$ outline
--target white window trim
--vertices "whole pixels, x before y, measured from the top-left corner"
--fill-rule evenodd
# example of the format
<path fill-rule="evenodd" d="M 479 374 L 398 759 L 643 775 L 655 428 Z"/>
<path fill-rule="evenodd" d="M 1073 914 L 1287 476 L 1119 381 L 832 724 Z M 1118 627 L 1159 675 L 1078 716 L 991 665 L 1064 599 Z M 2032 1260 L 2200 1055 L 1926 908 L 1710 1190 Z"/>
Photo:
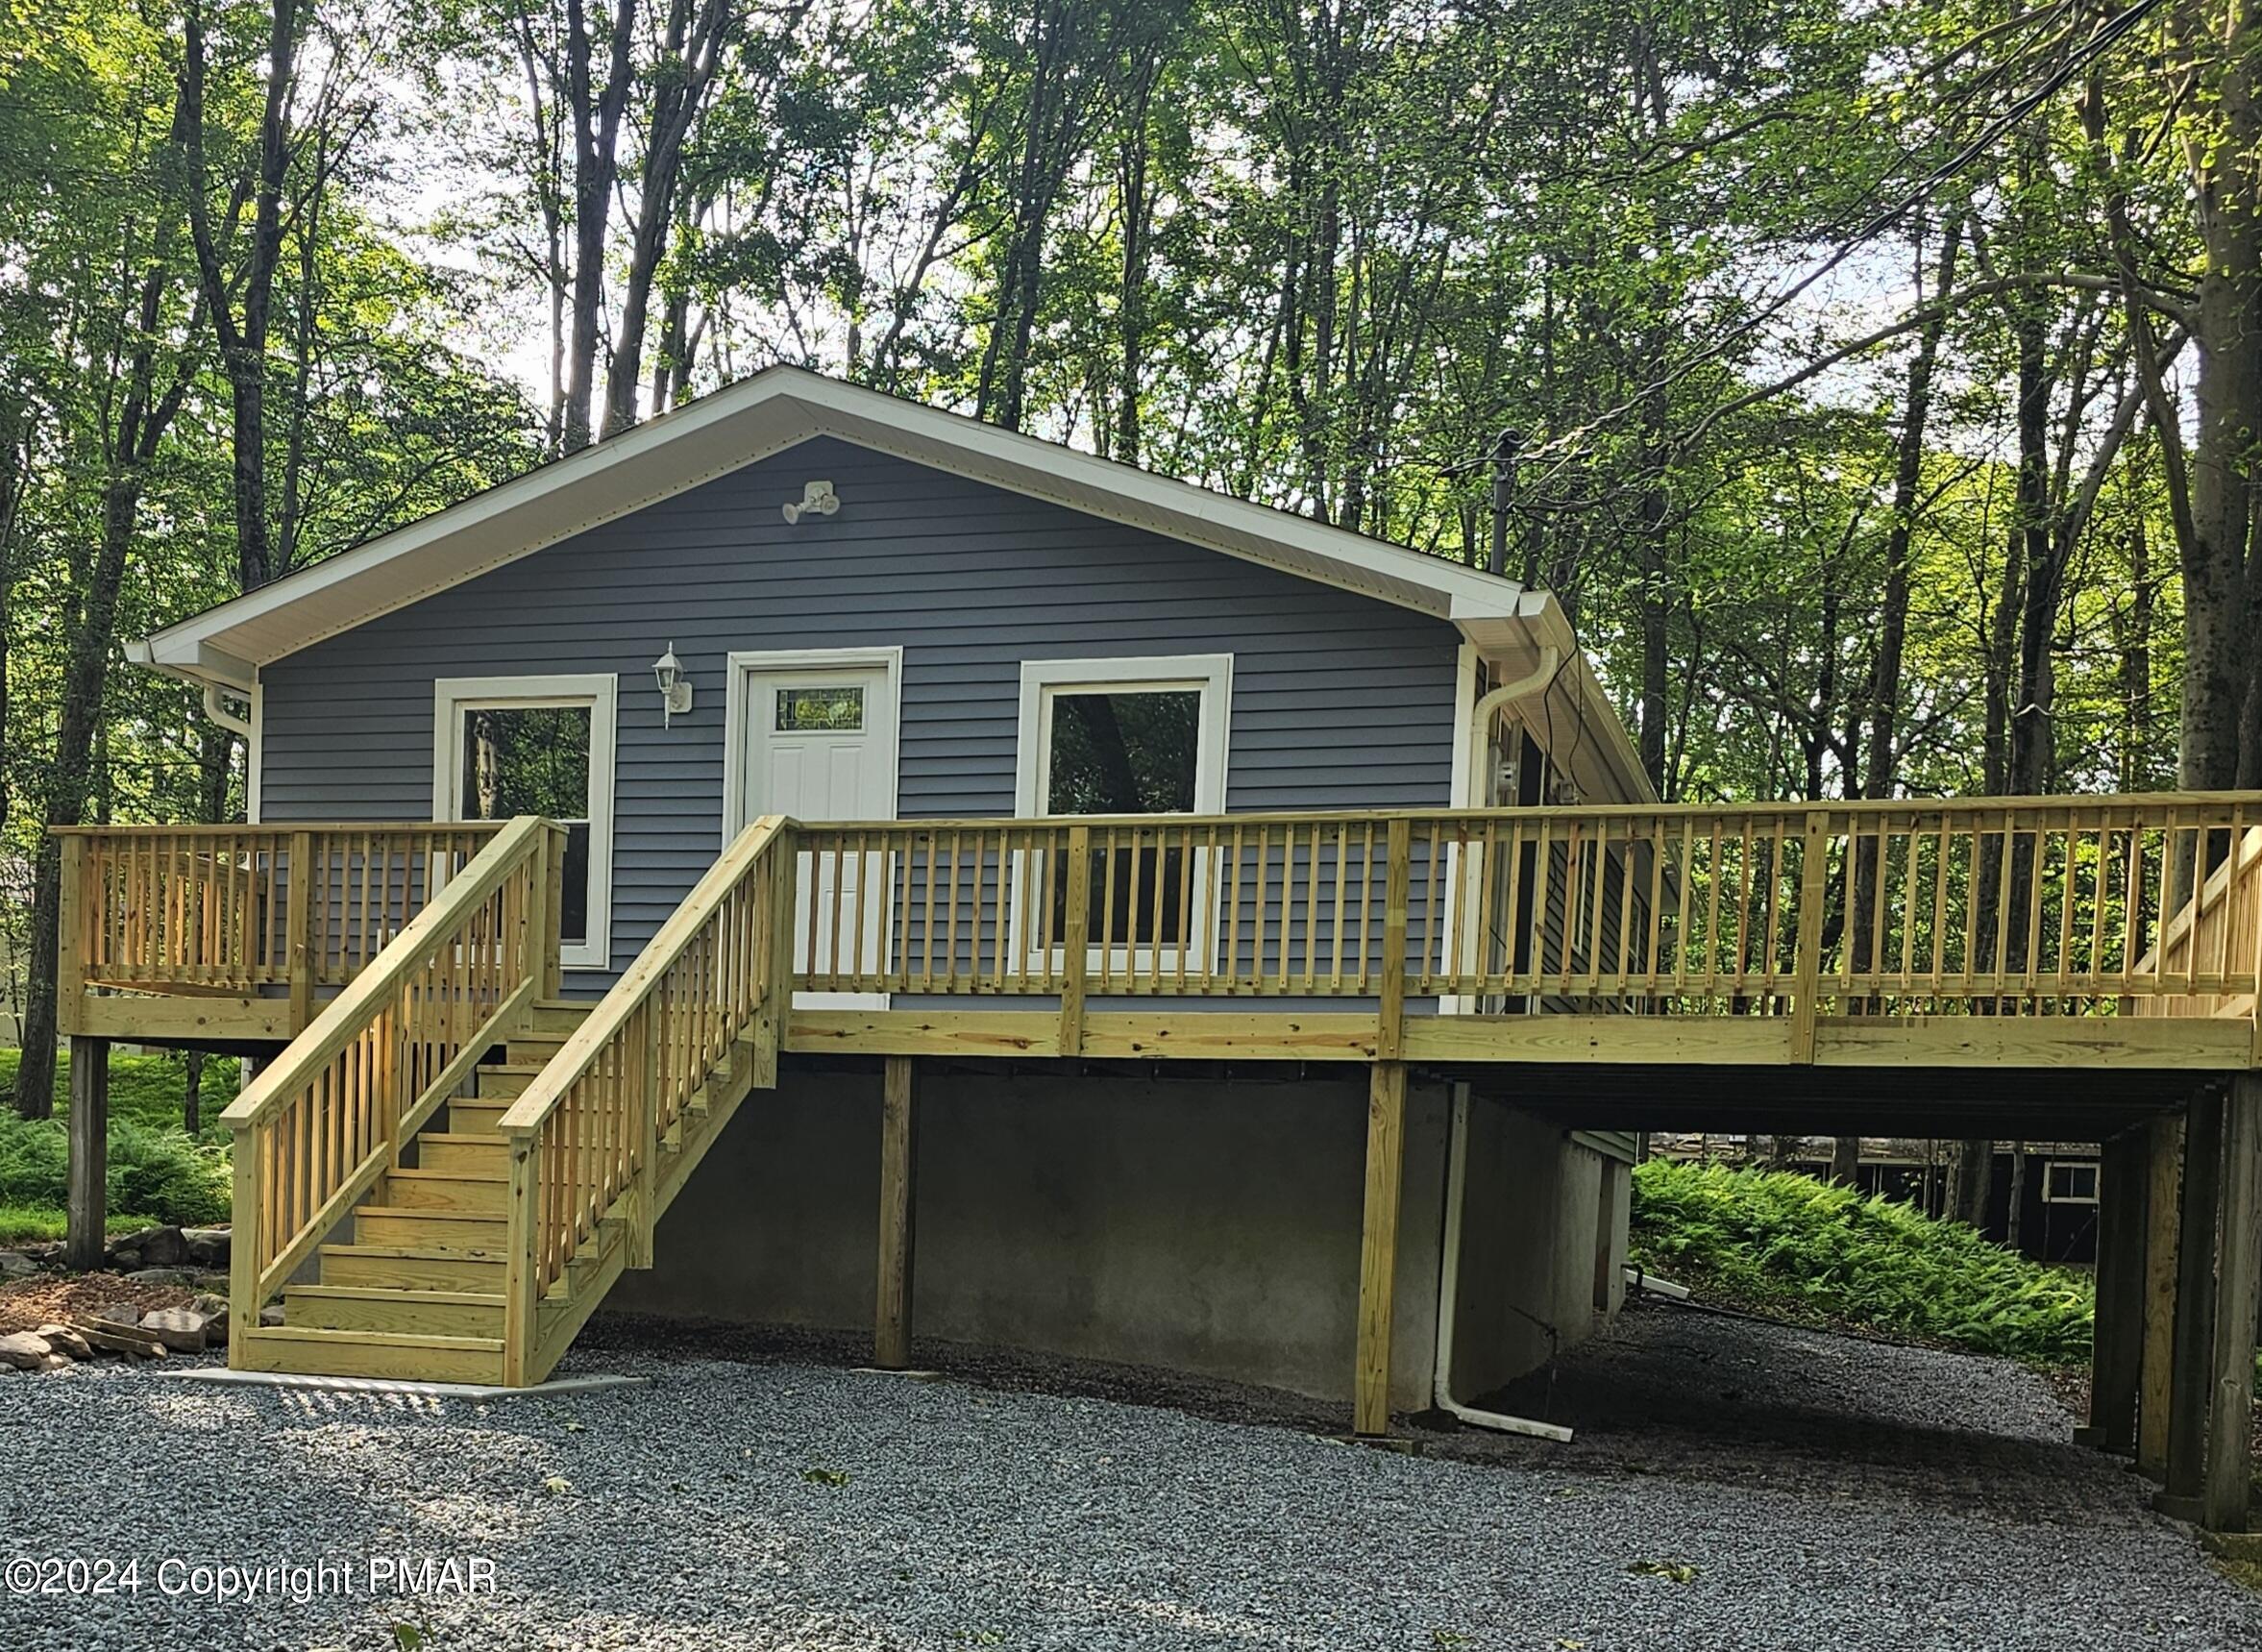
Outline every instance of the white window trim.
<path fill-rule="evenodd" d="M 1198 730 L 1193 814 L 1223 814 L 1228 772 L 1233 654 L 1205 654 L 1023 661 L 1021 666 L 1016 773 L 1016 817 L 1043 818 L 1048 770 L 1049 696 L 1062 690 L 1155 689 L 1194 688 L 1204 695 Z"/>
<path fill-rule="evenodd" d="M 902 650 L 899 646 L 776 651 L 732 651 L 726 656 L 722 846 L 725 848 L 746 828 L 745 793 L 749 726 L 752 711 L 751 679 L 757 676 L 780 673 L 884 669 L 887 683 L 880 706 L 867 706 L 869 728 L 881 741 L 888 779 L 886 818 L 897 818 L 900 782 L 900 715 Z"/>
<path fill-rule="evenodd" d="M 455 821 L 464 818 L 457 789 L 461 773 L 461 713 L 467 709 L 588 705 L 591 710 L 590 761 L 590 885 L 587 940 L 562 949 L 561 964 L 566 969 L 598 970 L 610 968 L 610 919 L 618 678 L 610 673 L 440 678 L 434 682 L 433 820 Z"/>
<path fill-rule="evenodd" d="M 2099 1202 L 2096 1190 L 2102 1181 L 2098 1161 L 2051 1159 L 2045 1161 L 2042 1184 L 2042 1197 L 2044 1203 L 2093 1206 Z M 2073 1171 L 2085 1169 L 2091 1171 L 2092 1193 L 2086 1196 L 2071 1195 L 2055 1196 L 2052 1191 L 2052 1174 L 2060 1165 Z"/>
<path fill-rule="evenodd" d="M 1022 661 L 1016 762 L 1016 818 L 1050 818 L 1043 807 L 1049 781 L 1050 701 L 1060 692 L 1141 689 L 1161 691 L 1193 689 L 1203 695 L 1197 728 L 1193 815 L 1223 814 L 1229 772 L 1233 655 L 1228 653 Z M 1217 884 L 1203 857 L 1195 856 L 1191 902 L 1192 932 L 1180 944 L 1192 954 L 1208 959 Z M 1034 957 L 1035 940 L 1026 933 L 1028 904 L 1018 886 L 1026 867 L 1017 860 L 1013 904 L 1014 943 L 1020 955 L 1043 967 Z M 1144 969 L 1152 962 L 1152 949 L 1116 948 L 1107 969 Z M 1101 968 L 1100 948 L 1089 948 L 1090 968 Z M 1161 956 L 1168 961 L 1179 949 L 1164 948 Z"/>

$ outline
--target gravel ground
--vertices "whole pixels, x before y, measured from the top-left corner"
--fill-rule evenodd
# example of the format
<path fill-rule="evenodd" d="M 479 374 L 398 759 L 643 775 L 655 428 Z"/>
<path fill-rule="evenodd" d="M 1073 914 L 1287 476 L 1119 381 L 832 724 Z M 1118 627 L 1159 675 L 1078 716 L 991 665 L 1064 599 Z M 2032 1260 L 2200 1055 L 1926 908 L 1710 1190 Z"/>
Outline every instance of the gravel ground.
<path fill-rule="evenodd" d="M 649 1387 L 489 1406 L 194 1387 L 108 1366 L 0 1381 L 0 1527 L 8 1555 L 139 1558 L 140 1592 L 75 1601 L 0 1596 L 0 1648 L 394 1646 L 397 1622 L 448 1648 L 1062 1648 L 1535 1649 L 1538 1650 L 2262 1647 L 2262 1603 L 2214 1573 L 2184 1534 L 2145 1513 L 2135 1478 L 2067 1443 L 2068 1418 L 2041 1382 L 2012 1366 L 1653 1308 L 1502 1402 L 1544 1400 L 1582 1430 L 1569 1448 L 1431 1434 L 1422 1457 L 1347 1447 L 1310 1432 L 1330 1410 L 1261 1392 L 941 1349 L 953 1380 L 921 1384 L 808 1363 L 832 1351 L 822 1339 L 696 1339 L 654 1354 L 616 1326 L 576 1356 L 573 1368 L 637 1371 Z M 246 1604 L 165 1593 L 166 1557 L 199 1565 L 347 1562 L 356 1593 Z M 416 1602 L 369 1595 L 370 1556 L 494 1563 L 494 1592 Z M 1138 1391 L 1185 1410 L 1106 1398 Z"/>

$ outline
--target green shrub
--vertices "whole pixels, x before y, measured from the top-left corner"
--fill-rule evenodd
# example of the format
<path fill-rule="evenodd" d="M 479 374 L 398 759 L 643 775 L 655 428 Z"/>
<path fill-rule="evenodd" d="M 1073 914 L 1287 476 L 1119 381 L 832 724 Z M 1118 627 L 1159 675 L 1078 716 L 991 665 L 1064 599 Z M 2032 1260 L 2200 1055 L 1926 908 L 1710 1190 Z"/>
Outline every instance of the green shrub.
<path fill-rule="evenodd" d="M 1986 1240 L 1970 1226 L 1934 1220 L 1910 1207 L 1801 1174 L 1654 1160 L 1635 1169 L 1632 1219 L 1634 1258 L 1656 1271 L 1717 1293 L 1733 1303 L 2038 1362 L 2070 1364 L 2088 1357 L 2094 1295 L 2088 1275 L 2034 1263 Z"/>
<path fill-rule="evenodd" d="M 114 1225 L 156 1222 L 200 1225 L 228 1221 L 232 1182 L 226 1130 L 217 1117 L 236 1089 L 237 1063 L 229 1058 L 209 1059 L 202 1093 L 202 1130 L 192 1139 L 179 1128 L 185 1071 L 177 1055 L 111 1057 L 107 1196 Z M 0 1051 L 0 1084 L 8 1091 L 9 1104 L 0 1108 L 0 1210 L 14 1243 L 25 1243 L 60 1234 L 66 1196 L 67 1136 L 64 1119 L 67 1073 L 60 1074 L 57 1117 L 26 1122 L 12 1109 L 18 1050 Z"/>

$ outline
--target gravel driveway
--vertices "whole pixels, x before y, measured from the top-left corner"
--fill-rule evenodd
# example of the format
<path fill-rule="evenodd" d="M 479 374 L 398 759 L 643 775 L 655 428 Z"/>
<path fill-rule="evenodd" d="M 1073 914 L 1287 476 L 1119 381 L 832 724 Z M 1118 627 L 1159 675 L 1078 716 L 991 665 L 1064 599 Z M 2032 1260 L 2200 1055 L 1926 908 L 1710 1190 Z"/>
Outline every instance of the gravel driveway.
<path fill-rule="evenodd" d="M 1566 1365 L 1547 1400 L 1584 1424 L 1569 1449 L 1454 1436 L 1421 1458 L 1345 1446 L 1306 1432 L 1310 1407 L 1258 1393 L 1183 1388 L 1184 1412 L 1096 1396 L 1129 1378 L 1058 1367 L 1055 1394 L 1029 1391 L 1026 1362 L 965 1360 L 962 1381 L 919 1384 L 771 1357 L 764 1363 L 633 1354 L 601 1341 L 575 1367 L 650 1374 L 650 1386 L 490 1407 L 202 1387 L 103 1367 L 0 1380 L 0 1524 L 8 1556 L 138 1557 L 140 1591 L 75 1601 L 0 1596 L 0 1647 L 394 1647 L 394 1623 L 419 1625 L 440 1648 L 1060 1648 L 1554 1649 L 1762 1648 L 2262 1647 L 2262 1603 L 2215 1574 L 2185 1535 L 2145 1514 L 2134 1477 L 2066 1443 L 2066 1420 L 2038 1380 L 2005 1365 L 1649 1309 Z M 199 1584 L 189 1566 L 343 1563 L 356 1592 L 244 1603 L 166 1591 Z M 369 1595 L 371 1557 L 493 1564 L 493 1591 L 418 1601 Z"/>

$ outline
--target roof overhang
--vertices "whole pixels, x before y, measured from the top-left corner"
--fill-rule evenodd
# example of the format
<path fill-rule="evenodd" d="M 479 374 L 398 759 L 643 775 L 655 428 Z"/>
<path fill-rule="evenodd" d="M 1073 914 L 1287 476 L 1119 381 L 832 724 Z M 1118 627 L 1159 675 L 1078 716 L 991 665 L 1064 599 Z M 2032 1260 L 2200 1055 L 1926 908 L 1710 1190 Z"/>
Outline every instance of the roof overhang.
<path fill-rule="evenodd" d="M 132 661 L 184 679 L 250 688 L 261 667 L 436 593 L 823 434 L 1420 612 L 1454 625 L 1488 660 L 1534 661 L 1552 644 L 1567 663 L 1550 691 L 1607 745 L 1625 748 L 1625 736 L 1557 604 L 1545 593 L 1450 561 L 791 366 L 777 366 L 127 645 Z"/>

